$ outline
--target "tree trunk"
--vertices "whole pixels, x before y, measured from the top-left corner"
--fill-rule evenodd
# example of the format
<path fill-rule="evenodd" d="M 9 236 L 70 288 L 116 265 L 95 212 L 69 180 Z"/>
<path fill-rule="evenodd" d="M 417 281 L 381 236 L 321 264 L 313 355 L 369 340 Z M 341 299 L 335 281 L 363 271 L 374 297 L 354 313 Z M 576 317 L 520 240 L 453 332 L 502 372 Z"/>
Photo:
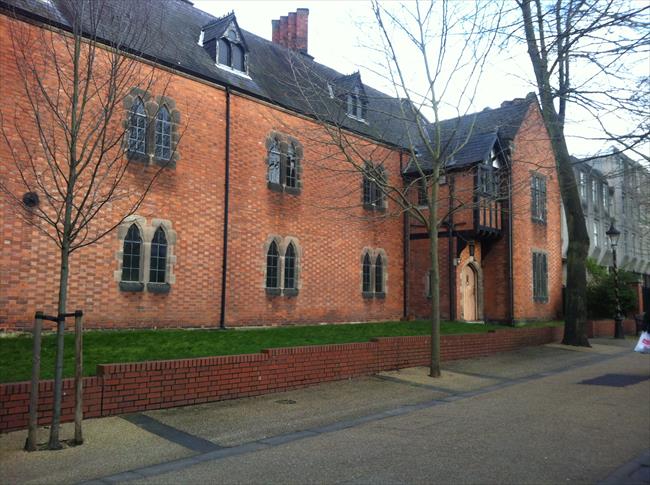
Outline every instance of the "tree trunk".
<path fill-rule="evenodd" d="M 65 317 L 63 316 L 66 312 L 67 292 L 67 288 L 69 272 L 69 250 L 67 242 L 64 241 L 60 252 L 61 256 L 60 274 L 58 304 L 57 341 L 54 383 L 54 392 L 53 413 L 48 446 L 49 449 L 60 449 L 61 445 L 59 439 L 59 430 L 61 413 L 62 385 L 64 350 Z"/>
<path fill-rule="evenodd" d="M 567 262 L 567 278 L 564 339 L 562 343 L 566 345 L 590 346 L 584 331 L 586 312 L 586 259 L 588 255 L 589 240 L 580 198 L 564 134 L 564 118 L 566 98 L 560 97 L 560 112 L 556 111 L 554 100 L 555 91 L 551 86 L 547 46 L 545 45 L 544 24 L 539 2 L 537 5 L 537 13 L 538 37 L 536 34 L 530 0 L 526 0 L 519 3 L 522 13 L 529 56 L 534 70 L 541 103 L 543 119 L 551 140 L 552 149 L 555 157 L 561 195 L 566 217 L 568 239 Z M 560 90 L 568 90 L 570 85 L 568 75 L 561 82 Z M 541 47 L 537 45 L 538 39 Z"/>
<path fill-rule="evenodd" d="M 564 334 L 562 343 L 566 345 L 583 346 L 590 347 L 585 331 L 586 301 L 586 260 L 588 256 L 589 244 L 589 236 L 587 232 L 585 220 L 575 176 L 561 125 L 555 112 L 551 97 L 542 95 L 541 99 L 544 120 L 550 135 L 557 167 L 559 185 L 566 218 L 568 238 L 566 300 Z"/>
<path fill-rule="evenodd" d="M 430 272 L 431 312 L 430 318 L 431 326 L 431 356 L 430 377 L 440 377 L 441 373 L 440 368 L 440 280 L 438 256 L 438 235 L 437 212 L 438 204 L 437 200 L 438 196 L 438 184 L 437 175 L 438 171 L 434 168 L 434 181 L 431 185 L 431 189 L 429 207 L 429 224 L 428 224 L 430 247 L 429 246 L 430 258 Z"/>

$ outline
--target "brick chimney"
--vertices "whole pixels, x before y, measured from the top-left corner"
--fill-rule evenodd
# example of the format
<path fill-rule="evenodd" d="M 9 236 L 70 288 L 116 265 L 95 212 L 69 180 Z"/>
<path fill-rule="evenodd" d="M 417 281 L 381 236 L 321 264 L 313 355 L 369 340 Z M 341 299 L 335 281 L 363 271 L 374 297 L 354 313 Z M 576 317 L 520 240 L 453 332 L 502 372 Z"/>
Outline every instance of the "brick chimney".
<path fill-rule="evenodd" d="M 272 42 L 288 48 L 307 54 L 308 50 L 308 21 L 309 9 L 305 8 L 298 8 L 296 12 L 292 12 L 285 16 L 281 16 L 280 19 L 272 21 Z"/>

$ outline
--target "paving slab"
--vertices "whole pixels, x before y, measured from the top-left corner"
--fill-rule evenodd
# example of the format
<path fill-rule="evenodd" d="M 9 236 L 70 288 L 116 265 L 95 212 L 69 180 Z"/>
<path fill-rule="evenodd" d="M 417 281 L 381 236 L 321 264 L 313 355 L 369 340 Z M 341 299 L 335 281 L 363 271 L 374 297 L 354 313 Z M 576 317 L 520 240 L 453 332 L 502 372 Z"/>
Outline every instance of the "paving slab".
<path fill-rule="evenodd" d="M 380 373 L 379 377 L 395 382 L 399 382 L 407 385 L 418 386 L 425 388 L 435 389 L 440 392 L 451 393 L 456 393 L 467 392 L 484 388 L 503 382 L 503 379 L 490 377 L 482 377 L 475 375 L 464 374 L 443 369 L 439 378 L 433 379 L 429 376 L 429 367 L 416 367 Z"/>
<path fill-rule="evenodd" d="M 329 425 L 406 405 L 410 405 L 445 397 L 445 393 L 426 388 L 414 387 L 395 382 L 389 382 L 373 377 L 363 377 L 350 380 L 328 383 L 303 389 L 243 399 L 146 412 L 146 415 L 167 425 L 210 441 L 220 446 L 235 446 L 243 443 Z"/>
<path fill-rule="evenodd" d="M 621 388 L 586 386 L 579 382 L 608 373 L 631 374 L 650 374 L 650 361 L 646 355 L 624 354 L 529 381 L 513 381 L 510 386 L 445 404 L 421 409 L 411 413 L 374 421 L 233 457 L 203 463 L 167 474 L 149 477 L 134 483 L 243 483 L 250 484 L 337 483 L 479 483 L 484 484 L 597 483 L 647 449 L 650 443 L 650 416 L 648 405 L 650 381 L 646 380 Z"/>
<path fill-rule="evenodd" d="M 18 431 L 0 435 L 0 482 L 8 484 L 45 484 L 68 483 L 124 472 L 137 467 L 142 467 L 189 456 L 192 451 L 150 433 L 118 417 L 92 419 L 84 421 L 84 444 L 55 451 L 48 450 L 32 452 L 23 451 L 27 431 Z M 66 423 L 61 426 L 60 436 L 64 439 L 71 439 L 74 435 L 74 424 Z M 46 443 L 49 435 L 49 429 L 40 428 L 38 443 Z"/>
<path fill-rule="evenodd" d="M 525 348 L 515 351 L 471 359 L 447 362 L 443 367 L 449 371 L 489 379 L 519 379 L 538 374 L 557 372 L 573 366 L 578 366 L 603 357 L 625 353 L 628 349 L 624 347 L 600 345 L 597 341 L 592 348 L 583 348 L 550 344 L 542 346 Z M 632 352 L 632 345 L 628 351 Z"/>

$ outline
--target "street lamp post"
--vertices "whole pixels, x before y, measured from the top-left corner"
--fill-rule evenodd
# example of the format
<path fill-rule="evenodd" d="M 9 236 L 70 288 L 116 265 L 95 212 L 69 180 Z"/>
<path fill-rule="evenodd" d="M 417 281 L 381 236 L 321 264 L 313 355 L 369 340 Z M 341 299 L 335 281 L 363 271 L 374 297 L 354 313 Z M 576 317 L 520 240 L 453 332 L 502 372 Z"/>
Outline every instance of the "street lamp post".
<path fill-rule="evenodd" d="M 620 236 L 620 231 L 615 228 L 613 220 L 606 234 L 610 240 L 612 251 L 612 257 L 615 289 L 615 299 L 616 307 L 614 320 L 615 326 L 614 338 L 619 339 L 624 339 L 623 322 L 623 317 L 620 304 L 618 271 L 617 264 L 617 254 L 616 250 L 618 241 Z"/>

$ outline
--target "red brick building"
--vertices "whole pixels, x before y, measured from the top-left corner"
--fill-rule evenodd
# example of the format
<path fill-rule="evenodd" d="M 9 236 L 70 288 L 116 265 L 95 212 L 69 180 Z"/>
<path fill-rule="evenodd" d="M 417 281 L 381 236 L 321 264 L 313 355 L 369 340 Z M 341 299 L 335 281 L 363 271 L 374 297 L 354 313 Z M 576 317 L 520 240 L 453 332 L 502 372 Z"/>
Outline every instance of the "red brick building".
<path fill-rule="evenodd" d="M 273 23 L 273 43 L 239 28 L 234 14 L 217 19 L 181 0 L 167 0 L 149 12 L 159 36 L 138 54 L 144 66 L 152 66 L 160 76 L 145 91 L 134 88 L 124 101 L 125 144 L 120 148 L 130 163 L 123 182 L 126 191 L 138 192 L 151 169 L 164 167 L 142 206 L 102 240 L 72 254 L 69 308 L 83 308 L 88 327 L 204 327 L 391 320 L 427 314 L 426 240 L 382 194 L 366 198 L 368 185 L 334 145 L 321 120 L 342 128 L 349 143 L 356 147 L 358 159 L 376 164 L 390 181 L 409 180 L 406 132 L 411 128 L 401 120 L 402 103 L 363 84 L 358 74 L 345 76 L 313 61 L 307 52 L 307 9 L 301 9 Z M 451 193 L 471 194 L 467 210 L 458 209 L 440 234 L 441 300 L 444 318 L 505 321 L 555 318 L 560 311 L 561 285 L 560 204 L 552 154 L 534 96 L 446 123 L 465 130 L 472 119 L 470 140 L 447 165 L 446 183 L 440 191 L 453 205 L 462 199 Z M 0 227 L 3 249 L 0 255 L 0 329 L 29 328 L 35 310 L 53 311 L 56 306 L 59 261 L 56 248 L 42 232 L 16 215 L 16 198 L 0 195 Z M 33 38 L 45 30 L 54 32 L 55 47 L 71 23 L 63 1 L 10 0 L 0 2 L 1 82 L 4 99 L 13 100 L 12 117 L 27 101 L 13 46 L 17 30 Z M 16 174 L 10 125 L 4 126 L 9 136 L 0 143 L 0 175 L 19 201 L 26 190 Z M 108 226 L 122 219 L 124 209 L 118 202 L 104 211 L 97 223 Z M 483 194 L 476 191 L 484 171 L 493 172 L 500 191 Z M 131 21 L 121 9 L 126 3 L 108 2 L 118 15 Z M 38 133 L 26 127 L 25 137 L 38 147 Z"/>

